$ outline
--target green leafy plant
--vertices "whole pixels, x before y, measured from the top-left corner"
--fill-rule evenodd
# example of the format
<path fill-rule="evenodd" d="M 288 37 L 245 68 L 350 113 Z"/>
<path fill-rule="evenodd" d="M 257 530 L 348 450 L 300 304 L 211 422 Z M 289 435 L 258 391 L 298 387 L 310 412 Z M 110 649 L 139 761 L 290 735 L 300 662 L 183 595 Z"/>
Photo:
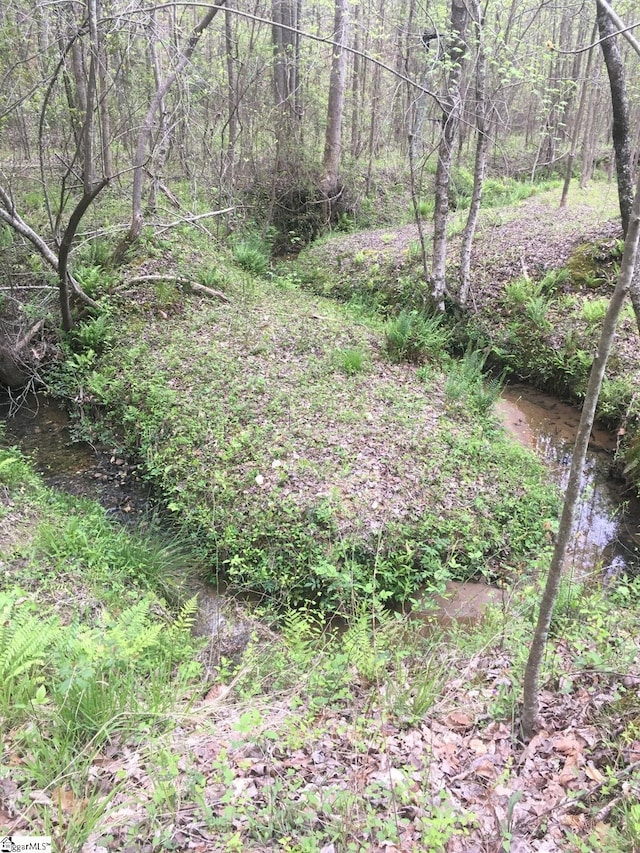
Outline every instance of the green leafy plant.
<path fill-rule="evenodd" d="M 80 347 L 82 351 L 92 351 L 98 353 L 110 344 L 114 337 L 115 331 L 112 319 L 108 311 L 104 311 L 94 317 L 79 324 L 73 329 L 72 336 L 75 343 Z"/>
<path fill-rule="evenodd" d="M 451 339 L 451 332 L 440 317 L 427 317 L 415 311 L 407 311 L 403 310 L 393 319 L 388 322 L 385 328 L 385 338 L 387 353 L 393 362 L 406 361 L 422 362 L 426 359 L 441 360 Z"/>
<path fill-rule="evenodd" d="M 587 323 L 591 327 L 597 325 L 603 320 L 608 308 L 609 300 L 605 297 L 594 299 L 585 299 L 581 308 L 581 316 Z"/>
<path fill-rule="evenodd" d="M 26 708 L 24 703 L 31 698 L 43 700 L 44 694 L 42 668 L 59 633 L 59 627 L 55 620 L 37 615 L 33 604 L 20 598 L 17 593 L 0 593 L 0 708 L 5 718 L 13 718 Z"/>
<path fill-rule="evenodd" d="M 540 282 L 540 286 L 541 292 L 551 295 L 552 294 L 556 294 L 561 285 L 569 281 L 571 277 L 571 274 L 568 268 L 564 267 L 555 270 L 551 270 L 544 275 Z"/>
<path fill-rule="evenodd" d="M 509 282 L 505 286 L 505 298 L 508 306 L 512 308 L 522 308 L 532 296 L 536 294 L 536 289 L 529 278 L 521 277 Z"/>
<path fill-rule="evenodd" d="M 484 417 L 491 411 L 502 390 L 503 384 L 503 376 L 484 375 L 484 367 L 488 353 L 469 349 L 461 360 L 452 362 L 449 367 L 444 390 L 445 398 L 451 403 L 463 403 L 465 409 L 469 414 Z"/>
<path fill-rule="evenodd" d="M 543 330 L 549 330 L 551 327 L 547 317 L 547 313 L 549 308 L 549 304 L 545 297 L 541 295 L 532 296 L 525 302 L 525 312 L 527 317 L 536 328 Z"/>
<path fill-rule="evenodd" d="M 238 241 L 233 247 L 233 256 L 235 261 L 241 268 L 258 276 L 264 276 L 270 268 L 270 248 L 259 235 L 254 235 Z"/>
<path fill-rule="evenodd" d="M 367 358 L 364 352 L 358 348 L 351 347 L 351 348 L 338 349 L 333 352 L 333 360 L 340 370 L 348 375 L 354 375 L 362 372 L 366 369 L 367 363 Z"/>

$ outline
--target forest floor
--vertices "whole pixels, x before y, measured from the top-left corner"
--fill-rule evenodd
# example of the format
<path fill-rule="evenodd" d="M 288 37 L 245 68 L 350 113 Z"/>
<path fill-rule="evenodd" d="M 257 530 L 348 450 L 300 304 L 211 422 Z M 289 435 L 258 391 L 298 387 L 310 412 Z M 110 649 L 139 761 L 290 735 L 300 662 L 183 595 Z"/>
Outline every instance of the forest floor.
<path fill-rule="evenodd" d="M 159 593 L 180 569 L 181 549 L 159 548 L 157 564 L 150 565 L 151 542 L 110 526 L 99 506 L 51 494 L 12 449 L 0 455 L 3 629 L 20 613 L 19 631 L 0 634 L 0 654 L 34 625 L 27 610 L 34 593 L 59 613 L 56 643 L 24 650 L 18 664 L 1 655 L 3 737 L 0 782 L 0 824 L 9 835 L 51 834 L 59 851 L 275 851 L 298 853 L 358 851 L 472 853 L 631 852 L 640 848 L 640 583 L 629 579 L 607 589 L 592 578 L 564 585 L 545 662 L 539 732 L 523 744 L 518 724 L 522 674 L 553 528 L 554 497 L 539 462 L 507 441 L 474 381 L 449 359 L 434 356 L 423 366 L 387 363 L 382 322 L 298 290 L 295 270 L 268 284 L 234 272 L 214 254 L 207 283 L 228 293 L 230 304 L 186 296 L 174 286 L 139 288 L 129 314 L 118 311 L 117 337 L 80 351 L 61 382 L 74 383 L 87 421 L 106 405 L 176 518 L 198 533 L 189 546 L 204 559 L 213 535 L 238 582 L 273 590 L 278 604 L 323 582 L 329 601 L 344 600 L 350 582 L 373 587 L 334 624 L 306 609 L 284 609 L 275 628 L 240 604 L 222 598 L 206 638 L 186 637 L 193 611 L 168 607 Z M 491 211 L 482 238 L 485 278 L 501 305 L 513 277 L 525 279 L 524 298 L 510 306 L 518 323 L 534 314 L 531 300 L 544 295 L 537 319 L 551 325 L 552 295 L 527 291 L 599 229 L 594 205 L 560 214 L 538 198 L 511 210 Z M 482 567 L 492 576 L 512 580 L 476 624 L 443 623 L 434 612 L 395 613 L 372 593 L 385 570 L 388 592 L 402 573 L 413 583 L 414 556 L 440 530 L 450 537 L 419 556 L 422 569 L 444 559 L 445 576 Z M 341 273 L 314 283 L 319 288 L 355 288 L 381 275 L 403 249 L 415 261 L 410 227 L 338 238 L 310 250 L 300 269 L 325 253 L 322 266 Z M 135 276 L 202 266 L 201 244 L 176 260 L 176 246 L 163 245 L 153 258 L 135 266 Z M 386 532 L 399 519 L 398 535 L 411 559 L 398 560 L 398 547 L 383 554 Z M 307 551 L 307 560 L 273 547 L 280 537 Z M 341 543 L 347 578 L 336 569 L 334 543 Z M 252 569 L 263 552 L 275 563 L 280 579 L 268 576 L 269 560 Z M 238 625 L 251 639 L 241 652 L 236 645 Z M 582 298 L 570 304 L 576 323 L 584 313 Z M 402 268 L 390 281 L 404 289 Z M 245 526 L 262 537 L 243 538 Z"/>

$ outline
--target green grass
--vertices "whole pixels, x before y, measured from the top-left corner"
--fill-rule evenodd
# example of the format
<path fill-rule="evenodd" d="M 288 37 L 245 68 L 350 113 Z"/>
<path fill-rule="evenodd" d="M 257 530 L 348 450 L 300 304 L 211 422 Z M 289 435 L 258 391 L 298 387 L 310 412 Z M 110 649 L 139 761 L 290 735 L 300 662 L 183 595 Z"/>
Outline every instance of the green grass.
<path fill-rule="evenodd" d="M 347 375 L 354 375 L 362 372 L 366 370 L 368 361 L 366 353 L 362 350 L 357 348 L 345 348 L 335 350 L 333 354 L 333 360 L 340 370 Z"/>
<path fill-rule="evenodd" d="M 116 781 L 105 796 L 93 769 L 114 742 L 134 742 L 171 727 L 164 715 L 174 713 L 200 683 L 203 667 L 195 660 L 201 643 L 191 633 L 196 614 L 196 601 L 192 594 L 175 610 L 161 597 L 167 588 L 169 552 L 153 540 L 110 525 L 99 505 L 50 491 L 35 476 L 29 462 L 14 450 L 1 450 L 0 477 L 10 503 L 3 519 L 3 574 L 0 584 L 0 727 L 2 731 L 3 783 L 14 784 L 27 803 L 32 790 L 64 791 L 65 801 L 76 799 L 84 805 L 63 816 L 41 805 L 29 811 L 35 826 L 54 835 L 61 850 L 83 845 L 106 815 L 122 785 Z"/>

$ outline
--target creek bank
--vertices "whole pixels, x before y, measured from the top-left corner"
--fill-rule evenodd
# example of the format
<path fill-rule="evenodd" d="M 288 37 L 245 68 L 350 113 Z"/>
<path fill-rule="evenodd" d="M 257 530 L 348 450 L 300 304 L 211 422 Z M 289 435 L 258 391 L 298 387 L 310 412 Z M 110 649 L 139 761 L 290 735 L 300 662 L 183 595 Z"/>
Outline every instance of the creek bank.
<path fill-rule="evenodd" d="M 544 192 L 511 208 L 483 211 L 474 250 L 469 312 L 454 321 L 458 347 L 463 350 L 470 343 L 488 349 L 491 365 L 528 384 L 561 398 L 580 404 L 598 342 L 601 322 L 617 271 L 621 249 L 619 215 L 615 190 L 598 183 L 585 192 L 573 187 L 567 208 L 558 209 L 559 191 Z M 336 237 L 304 250 L 295 265 L 304 288 L 358 305 L 364 304 L 388 317 L 404 309 L 423 310 L 426 296 L 422 263 L 416 249 L 417 231 L 414 224 Z M 629 307 L 621 319 L 598 406 L 597 417 L 611 429 L 623 428 L 626 433 L 617 464 L 636 483 L 640 477 L 640 397 L 635 393 L 640 384 L 640 339 L 635 319 Z M 448 283 L 455 294 L 459 237 L 453 236 L 450 241 L 451 259 L 448 268 Z"/>
<path fill-rule="evenodd" d="M 79 497 L 92 499 L 100 503 L 112 517 L 122 524 L 137 525 L 149 514 L 151 497 L 150 489 L 139 476 L 139 468 L 119 453 L 101 445 L 74 440 L 70 430 L 71 424 L 67 410 L 56 400 L 40 395 L 28 395 L 18 407 L 7 395 L 0 396 L 0 420 L 5 423 L 5 443 L 17 445 L 23 453 L 32 459 L 35 468 L 46 484 Z"/>

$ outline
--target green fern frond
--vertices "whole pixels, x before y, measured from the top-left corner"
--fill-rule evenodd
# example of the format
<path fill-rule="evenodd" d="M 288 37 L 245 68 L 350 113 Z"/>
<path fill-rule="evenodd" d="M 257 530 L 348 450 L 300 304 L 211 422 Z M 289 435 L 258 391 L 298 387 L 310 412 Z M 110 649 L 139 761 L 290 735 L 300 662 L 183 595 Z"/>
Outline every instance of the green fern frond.
<path fill-rule="evenodd" d="M 42 665 L 46 658 L 46 653 L 55 639 L 58 632 L 58 626 L 50 620 L 45 620 L 35 617 L 26 603 L 19 604 L 17 600 L 5 595 L 0 600 L 0 682 L 6 687 L 18 677 L 34 667 Z"/>

